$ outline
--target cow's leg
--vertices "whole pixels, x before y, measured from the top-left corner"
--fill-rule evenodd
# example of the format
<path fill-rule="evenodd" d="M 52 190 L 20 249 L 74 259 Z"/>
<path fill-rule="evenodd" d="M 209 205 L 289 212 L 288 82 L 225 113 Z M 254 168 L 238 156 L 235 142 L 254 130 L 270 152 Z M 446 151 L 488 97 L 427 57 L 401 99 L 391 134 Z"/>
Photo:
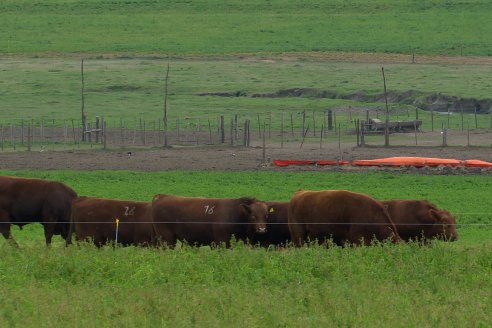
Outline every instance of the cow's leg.
<path fill-rule="evenodd" d="M 51 244 L 52 238 L 55 232 L 57 217 L 49 207 L 50 206 L 46 206 L 43 208 L 42 215 L 42 220 L 44 228 L 44 233 L 46 242 L 46 246 L 50 246 Z"/>
<path fill-rule="evenodd" d="M 367 245 L 370 244 L 370 237 L 368 240 L 367 235 L 368 235 L 367 231 L 370 231 L 370 227 L 365 226 L 361 225 L 351 225 L 351 226 L 346 237 L 346 241 L 353 245 L 357 245 L 359 246 L 363 244 Z"/>
<path fill-rule="evenodd" d="M 11 233 L 9 215 L 6 211 L 2 210 L 0 210 L 0 232 L 8 242 L 9 244 L 13 246 L 18 247 L 17 243 L 14 239 Z"/>
<path fill-rule="evenodd" d="M 154 224 L 154 241 L 156 246 L 161 246 L 174 247 L 177 241 L 177 239 L 176 235 L 172 232 L 172 228 L 165 226 L 161 224 Z"/>
<path fill-rule="evenodd" d="M 55 223 L 50 222 L 48 223 L 44 223 L 44 233 L 46 242 L 46 246 L 50 246 L 52 241 L 52 238 L 54 233 L 55 227 Z"/>
<path fill-rule="evenodd" d="M 289 223 L 289 230 L 291 235 L 291 239 L 295 246 L 300 247 L 303 243 L 305 239 L 306 231 L 304 225 L 304 224 L 293 223 Z"/>

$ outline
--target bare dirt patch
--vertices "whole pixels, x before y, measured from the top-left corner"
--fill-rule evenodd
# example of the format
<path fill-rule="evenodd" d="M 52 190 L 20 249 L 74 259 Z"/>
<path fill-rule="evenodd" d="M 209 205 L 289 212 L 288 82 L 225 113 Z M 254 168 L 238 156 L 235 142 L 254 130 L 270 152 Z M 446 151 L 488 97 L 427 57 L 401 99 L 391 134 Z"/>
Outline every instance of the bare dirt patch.
<path fill-rule="evenodd" d="M 290 143 L 281 148 L 279 144 L 267 144 L 265 162 L 263 158 L 263 149 L 258 146 L 248 147 L 207 146 L 197 147 L 184 147 L 122 150 L 91 150 L 27 152 L 5 153 L 0 153 L 0 169 L 29 170 L 120 170 L 155 171 L 180 170 L 257 171 L 326 171 L 359 172 L 384 171 L 432 174 L 477 174 L 492 175 L 492 169 L 438 168 L 394 168 L 339 166 L 327 166 L 323 167 L 311 166 L 291 166 L 284 168 L 275 167 L 271 160 L 278 159 L 335 160 L 340 158 L 350 161 L 356 159 L 370 159 L 397 156 L 414 156 L 465 159 L 479 159 L 492 162 L 492 147 L 356 147 L 351 143 L 342 143 L 339 150 L 337 143 L 326 143 L 321 150 L 318 143 L 306 143 L 299 149 L 299 143 Z"/>

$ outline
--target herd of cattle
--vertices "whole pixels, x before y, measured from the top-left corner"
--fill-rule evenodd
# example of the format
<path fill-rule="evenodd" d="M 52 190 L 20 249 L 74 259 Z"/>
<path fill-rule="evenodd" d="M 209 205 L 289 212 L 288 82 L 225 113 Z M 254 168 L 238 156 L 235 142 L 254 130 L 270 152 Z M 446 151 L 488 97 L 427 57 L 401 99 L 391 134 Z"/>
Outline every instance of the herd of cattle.
<path fill-rule="evenodd" d="M 0 176 L 0 232 L 11 243 L 16 245 L 10 230 L 12 224 L 21 227 L 26 224 L 40 222 L 43 226 L 47 246 L 51 243 L 53 235 L 61 235 L 71 245 L 73 233 L 77 241 L 90 240 L 99 246 L 116 241 L 124 245 L 153 245 L 166 244 L 172 247 L 179 239 L 193 245 L 228 244 L 233 236 L 237 239 L 264 246 L 291 243 L 297 246 L 309 241 L 325 241 L 330 239 L 336 244 L 369 244 L 373 240 L 389 240 L 396 242 L 402 240 L 439 238 L 452 241 L 458 238 L 455 219 L 448 211 L 442 210 L 426 200 L 395 200 L 379 202 L 368 195 L 341 190 L 308 191 L 302 190 L 295 193 L 290 202 L 265 202 L 249 197 L 235 199 L 184 197 L 163 194 L 157 195 L 149 202 L 114 200 L 89 197 L 78 197 L 76 191 L 61 183 L 48 180 Z"/>

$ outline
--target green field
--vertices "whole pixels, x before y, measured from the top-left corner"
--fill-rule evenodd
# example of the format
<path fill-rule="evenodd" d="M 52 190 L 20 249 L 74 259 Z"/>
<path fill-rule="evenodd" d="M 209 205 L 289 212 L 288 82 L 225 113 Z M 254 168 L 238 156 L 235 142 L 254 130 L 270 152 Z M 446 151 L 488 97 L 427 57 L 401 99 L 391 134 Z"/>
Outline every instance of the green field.
<path fill-rule="evenodd" d="M 170 64 L 169 96 L 168 101 L 169 125 L 174 128 L 179 117 L 182 127 L 199 123 L 206 130 L 208 118 L 214 128 L 217 124 L 217 116 L 225 115 L 227 124 L 233 115 L 238 115 L 240 122 L 249 117 L 256 124 L 258 114 L 261 120 L 269 123 L 271 112 L 273 128 L 279 130 L 283 111 L 286 129 L 290 128 L 291 113 L 297 130 L 300 126 L 302 113 L 306 111 L 309 124 L 314 111 L 318 118 L 317 124 L 320 129 L 324 110 L 344 107 L 337 115 L 338 123 L 344 128 L 354 128 L 353 118 L 365 119 L 365 112 L 352 110 L 348 108 L 371 108 L 371 117 L 375 116 L 376 109 L 382 117 L 385 107 L 383 102 L 362 102 L 339 98 L 362 90 L 369 95 L 377 95 L 383 92 L 381 65 L 374 63 L 337 63 L 314 60 L 285 60 L 278 58 L 272 62 L 243 60 L 236 58 L 216 60 L 106 59 L 91 59 L 85 61 L 85 111 L 92 122 L 96 116 L 105 116 L 109 127 L 119 128 L 121 123 L 131 129 L 140 119 L 157 126 L 163 115 L 164 81 L 166 66 Z M 57 58 L 33 59 L 0 59 L 0 105 L 4 110 L 0 110 L 0 121 L 2 125 L 27 123 L 34 119 L 37 126 L 44 120 L 44 126 L 62 126 L 74 118 L 77 127 L 80 123 L 80 113 L 81 103 L 80 60 Z M 415 99 L 427 95 L 440 93 L 464 98 L 489 99 L 492 85 L 492 65 L 386 64 L 385 69 L 388 88 L 391 92 L 416 91 Z M 309 88 L 322 91 L 331 91 L 341 96 L 336 99 L 321 98 L 317 96 L 258 98 L 255 94 L 273 93 L 291 88 Z M 403 103 L 389 103 L 391 119 L 414 119 L 416 110 L 411 101 Z M 478 128 L 491 128 L 491 114 L 480 114 L 478 118 Z M 198 94 L 215 92 L 244 93 L 239 97 L 199 96 Z M 425 129 L 429 130 L 431 125 L 430 112 L 419 110 L 419 118 L 423 119 Z M 456 129 L 461 127 L 461 116 L 454 112 L 450 119 L 450 128 Z M 447 116 L 435 114 L 435 128 L 447 123 Z M 474 128 L 474 114 L 465 114 L 465 125 Z"/>
<path fill-rule="evenodd" d="M 305 1 L 293 2 L 285 0 L 261 1 L 200 1 L 126 1 L 92 0 L 88 1 L 52 0 L 37 2 L 26 0 L 3 0 L 0 5 L 0 36 L 0 53 L 26 54 L 98 52 L 189 54 L 216 54 L 270 52 L 348 51 L 410 53 L 414 48 L 417 53 L 456 55 L 492 55 L 492 47 L 487 37 L 492 34 L 490 20 L 492 5 L 489 1 L 480 0 L 452 1 L 433 0 L 429 1 L 405 0 L 398 1 L 378 0 L 371 1 L 355 0 L 350 1 L 334 0 L 321 2 Z"/>
<path fill-rule="evenodd" d="M 256 133 L 258 114 L 261 121 L 279 130 L 282 112 L 289 130 L 291 113 L 298 132 L 304 110 L 309 123 L 316 114 L 318 127 L 325 109 L 343 109 L 336 118 L 342 129 L 353 128 L 355 119 L 364 119 L 364 109 L 384 111 L 384 102 L 341 99 L 358 92 L 374 95 L 384 92 L 380 67 L 384 65 L 389 93 L 414 91 L 417 98 L 436 93 L 470 99 L 491 99 L 492 66 L 487 63 L 492 55 L 492 1 L 404 0 L 253 1 L 61 0 L 1 0 L 0 5 L 0 139 L 2 150 L 13 151 L 8 130 L 31 121 L 46 128 L 80 125 L 81 92 L 80 59 L 85 58 L 85 109 L 90 120 L 103 115 L 111 128 L 138 126 L 141 119 L 152 124 L 162 119 L 165 69 L 170 64 L 168 108 L 171 129 L 179 118 L 182 128 L 200 123 L 205 131 L 208 119 L 215 130 L 218 115 L 251 119 Z M 351 248 L 310 246 L 278 250 L 254 248 L 237 242 L 231 249 L 180 246 L 175 249 L 111 248 L 96 249 L 86 244 L 66 248 L 58 235 L 51 248 L 45 248 L 41 225 L 34 224 L 12 231 L 21 248 L 13 249 L 0 236 L 0 327 L 238 327 L 492 327 L 492 178 L 488 176 L 444 176 L 383 173 L 269 172 L 194 172 L 176 171 L 147 173 L 122 171 L 12 171 L 0 170 L 0 174 L 59 180 L 73 187 L 80 195 L 148 201 L 157 193 L 213 197 L 255 196 L 263 200 L 288 200 L 297 189 L 345 189 L 368 194 L 378 199 L 424 198 L 455 214 L 461 239 L 454 243 L 434 242 L 429 245 L 406 244 Z M 261 93 L 273 93 L 295 87 L 336 93 L 334 100 L 311 94 L 301 97 L 267 98 L 252 96 Z M 389 103 L 391 119 L 414 119 L 415 107 L 409 102 Z M 342 56 L 331 60 L 327 52 L 376 52 L 371 62 L 352 61 Z M 430 64 L 419 60 L 425 55 L 464 56 L 448 63 L 436 57 Z M 478 128 L 492 128 L 490 113 L 478 116 Z M 449 117 L 449 128 L 461 129 L 461 116 L 454 114 Z M 418 111 L 425 131 L 430 129 L 430 112 Z M 435 114 L 435 129 L 448 124 L 448 116 Z M 239 93 L 239 97 L 198 96 L 216 92 Z M 384 62 L 384 54 L 407 54 L 396 61 Z M 474 115 L 465 114 L 464 128 L 474 127 Z M 416 53 L 416 64 L 411 64 L 411 54 Z M 480 56 L 466 64 L 467 56 Z"/>
<path fill-rule="evenodd" d="M 40 225 L 30 225 L 21 230 L 13 228 L 14 236 L 22 247 L 15 250 L 0 240 L 0 326 L 84 327 L 89 326 L 235 326 L 240 319 L 241 325 L 252 326 L 456 326 L 488 327 L 491 323 L 492 251 L 490 226 L 469 226 L 465 224 L 492 223 L 492 204 L 486 200 L 492 189 L 492 181 L 489 177 L 435 176 L 380 174 L 230 172 L 183 172 L 175 171 L 154 173 L 103 171 L 90 172 L 58 171 L 33 172 L 1 171 L 1 175 L 13 175 L 44 178 L 66 182 L 82 195 L 140 200 L 149 200 L 156 193 L 216 197 L 235 197 L 250 195 L 267 200 L 288 200 L 293 192 L 301 187 L 313 189 L 345 189 L 367 193 L 379 199 L 402 198 L 425 198 L 455 213 L 459 225 L 460 240 L 454 243 L 437 242 L 425 247 L 412 244 L 351 248 L 324 248 L 315 246 L 277 251 L 246 247 L 240 243 L 231 249 L 218 249 L 182 247 L 172 250 L 156 250 L 134 247 L 113 249 L 108 247 L 99 250 L 89 245 L 65 248 L 59 236 L 50 250 L 45 248 Z"/>

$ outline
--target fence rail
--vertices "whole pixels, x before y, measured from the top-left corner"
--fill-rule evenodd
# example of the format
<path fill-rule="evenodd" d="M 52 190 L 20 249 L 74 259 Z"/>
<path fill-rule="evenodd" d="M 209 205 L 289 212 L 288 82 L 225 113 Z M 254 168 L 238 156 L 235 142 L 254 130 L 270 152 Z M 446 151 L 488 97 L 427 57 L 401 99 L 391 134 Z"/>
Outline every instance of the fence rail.
<path fill-rule="evenodd" d="M 323 148 L 323 144 L 335 142 L 360 146 L 384 146 L 384 135 L 380 129 L 370 129 L 370 110 L 363 116 L 349 113 L 342 116 L 339 112 L 337 121 L 337 113 L 327 109 L 322 114 L 313 112 L 308 115 L 306 111 L 288 115 L 273 115 L 269 113 L 252 117 L 235 114 L 227 116 L 223 115 L 213 118 L 195 117 L 177 118 L 165 129 L 161 119 L 148 120 L 142 119 L 131 121 L 116 119 L 107 120 L 103 117 L 97 117 L 92 121 L 88 121 L 83 129 L 81 121 L 71 120 L 20 120 L 16 123 L 0 124 L 0 151 L 32 151 L 104 148 L 162 147 L 167 137 L 167 145 L 193 146 L 214 145 L 241 146 L 250 146 L 252 142 L 260 146 L 267 140 L 270 147 L 277 144 L 282 148 L 287 144 L 298 144 L 301 149 L 304 144 L 313 143 L 319 144 L 319 148 Z M 404 131 L 391 131 L 390 146 L 485 146 L 490 147 L 492 143 L 492 128 L 483 126 L 475 128 L 455 126 L 444 119 L 429 127 L 418 125 Z M 371 111 L 372 116 L 379 117 L 378 111 Z"/>

